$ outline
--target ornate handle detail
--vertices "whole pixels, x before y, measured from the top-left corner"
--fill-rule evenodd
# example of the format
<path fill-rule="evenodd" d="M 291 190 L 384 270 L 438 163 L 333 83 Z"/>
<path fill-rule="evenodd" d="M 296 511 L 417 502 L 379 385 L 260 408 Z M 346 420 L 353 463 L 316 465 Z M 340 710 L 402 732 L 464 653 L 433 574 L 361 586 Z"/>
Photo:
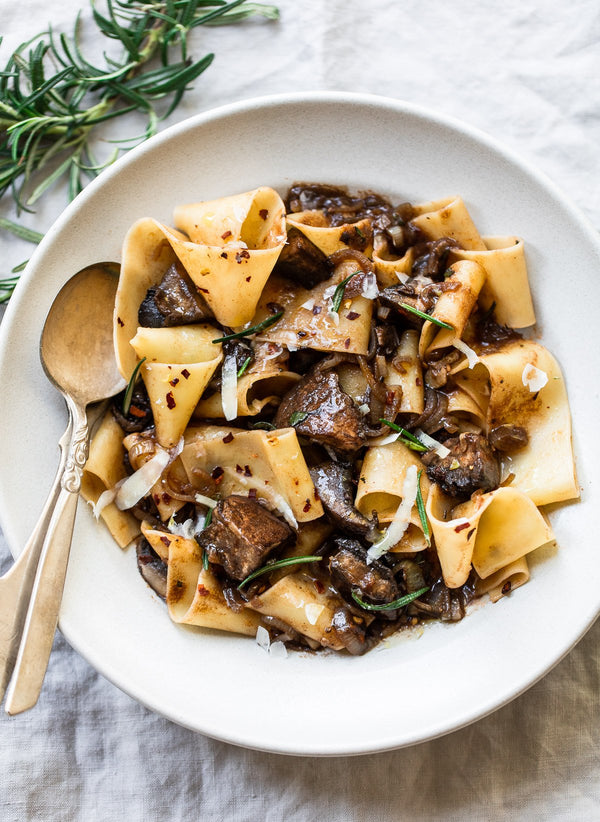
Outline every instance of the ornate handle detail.
<path fill-rule="evenodd" d="M 77 494 L 80 489 L 83 469 L 87 460 L 89 436 L 87 420 L 83 414 L 78 420 L 72 437 L 61 483 L 62 488 L 73 494 Z"/>

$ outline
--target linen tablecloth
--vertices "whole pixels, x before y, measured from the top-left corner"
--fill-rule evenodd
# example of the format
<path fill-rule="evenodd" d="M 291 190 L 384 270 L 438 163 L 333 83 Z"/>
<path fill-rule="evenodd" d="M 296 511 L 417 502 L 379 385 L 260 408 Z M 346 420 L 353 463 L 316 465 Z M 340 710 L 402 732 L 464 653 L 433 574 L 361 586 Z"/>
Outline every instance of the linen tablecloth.
<path fill-rule="evenodd" d="M 491 716 L 446 737 L 403 750 L 348 759 L 320 759 L 285 757 L 235 748 L 181 728 L 153 714 L 103 679 L 58 634 L 41 698 L 35 710 L 14 719 L 0 713 L 0 819 L 4 822 L 71 820 L 101 822 L 151 820 L 251 822 L 387 822 L 391 820 L 466 822 L 485 820 L 600 820 L 600 624 L 596 624 L 563 662 L 523 696 Z M 279 23 L 252 21 L 230 28 L 197 30 L 190 42 L 194 57 L 213 50 L 217 58 L 169 122 L 218 105 L 252 96 L 293 90 L 326 89 L 379 93 L 421 104 L 465 120 L 496 137 L 549 175 L 600 228 L 600 8 L 595 0 L 507 0 L 502 5 L 479 0 L 369 0 L 279 0 Z M 5 40 L 0 50 L 3 65 L 13 48 L 50 22 L 56 30 L 70 30 L 81 0 L 0 2 Z M 63 192 L 57 189 L 29 222 L 43 232 L 66 204 Z M 2 271 L 26 257 L 29 248 L 3 234 Z M 11 566 L 5 540 L 0 541 L 0 572 Z M 86 6 L 82 18 L 84 41 L 91 10 Z M 1 204 L 0 215 L 11 216 L 7 203 Z"/>

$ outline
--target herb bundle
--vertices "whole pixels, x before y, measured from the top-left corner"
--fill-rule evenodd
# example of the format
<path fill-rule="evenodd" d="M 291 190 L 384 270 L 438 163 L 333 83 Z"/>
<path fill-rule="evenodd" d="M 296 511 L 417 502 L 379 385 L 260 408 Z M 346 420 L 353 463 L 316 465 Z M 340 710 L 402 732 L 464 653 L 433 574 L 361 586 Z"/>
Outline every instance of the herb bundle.
<path fill-rule="evenodd" d="M 237 0 L 106 0 L 104 14 L 92 5 L 93 21 L 100 35 L 121 44 L 121 57 L 112 57 L 105 53 L 100 65 L 90 62 L 80 48 L 80 16 L 76 21 L 72 37 L 56 33 L 50 28 L 20 45 L 0 72 L 0 198 L 10 192 L 19 212 L 28 211 L 57 180 L 66 180 L 69 198 L 73 199 L 90 179 L 115 160 L 119 153 L 153 135 L 160 121 L 172 113 L 193 81 L 211 64 L 215 54 L 210 53 L 196 61 L 188 55 L 189 33 L 198 26 L 233 24 L 255 15 L 277 20 L 278 10 L 273 6 Z M 95 157 L 92 144 L 98 126 L 134 111 L 141 112 L 147 117 L 144 134 L 120 140 L 109 159 L 102 162 Z M 0 282 L 0 302 L 6 302 L 25 263 L 12 270 L 13 276 Z M 33 231 L 25 238 L 21 225 L 3 219 L 0 227 L 30 241 L 40 241 Z M 166 112 L 160 116 L 155 105 L 162 99 Z"/>

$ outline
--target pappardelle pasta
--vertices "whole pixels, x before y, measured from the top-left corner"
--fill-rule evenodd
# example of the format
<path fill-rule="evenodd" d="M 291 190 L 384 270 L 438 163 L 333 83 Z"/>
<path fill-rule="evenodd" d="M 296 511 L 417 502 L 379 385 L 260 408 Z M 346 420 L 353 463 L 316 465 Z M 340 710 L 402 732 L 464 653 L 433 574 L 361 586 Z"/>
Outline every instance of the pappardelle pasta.
<path fill-rule="evenodd" d="M 150 218 L 136 221 L 125 238 L 115 310 L 115 348 L 119 369 L 130 385 L 106 414 L 92 442 L 81 491 L 122 548 L 135 541 L 139 572 L 164 601 L 174 622 L 254 636 L 273 652 L 285 654 L 287 648 L 327 648 L 361 654 L 398 629 L 432 619 L 460 621 L 471 599 L 487 593 L 494 602 L 528 581 L 527 555 L 555 538 L 542 506 L 578 497 L 566 387 L 556 359 L 530 335 L 535 319 L 522 240 L 515 236 L 481 237 L 460 196 L 418 205 L 393 205 L 386 197 L 319 184 L 295 184 L 283 200 L 272 187 L 175 208 L 173 228 Z"/>

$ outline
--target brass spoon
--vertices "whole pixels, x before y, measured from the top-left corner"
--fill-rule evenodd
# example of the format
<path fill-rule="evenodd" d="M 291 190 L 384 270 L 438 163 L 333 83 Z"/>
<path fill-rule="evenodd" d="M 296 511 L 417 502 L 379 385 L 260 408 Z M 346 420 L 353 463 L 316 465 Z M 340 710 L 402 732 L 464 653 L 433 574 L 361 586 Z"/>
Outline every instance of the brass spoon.
<path fill-rule="evenodd" d="M 19 560 L 0 582 L 0 685 L 8 680 L 19 635 L 20 644 L 7 694 L 6 712 L 13 715 L 33 707 L 37 702 L 47 667 L 57 623 L 71 543 L 83 467 L 87 459 L 89 439 L 87 406 L 118 393 L 126 385 L 117 369 L 113 347 L 112 330 L 113 310 L 118 280 L 119 266 L 113 263 L 100 263 L 82 269 L 65 284 L 53 302 L 45 323 L 40 342 L 40 356 L 46 376 L 64 396 L 69 413 L 69 425 L 61 441 L 63 460 L 41 520 L 53 510 L 48 528 L 39 524 Z M 2 653 L 3 632 L 10 635 L 11 651 Z M 13 596 L 4 597 L 4 583 L 13 574 L 9 591 Z M 11 606 L 14 622 L 7 632 L 6 627 Z M 24 605 L 28 598 L 29 602 L 26 615 Z M 51 502 L 53 494 L 57 501 L 53 507 Z M 39 553 L 39 561 L 35 562 L 35 553 Z"/>

